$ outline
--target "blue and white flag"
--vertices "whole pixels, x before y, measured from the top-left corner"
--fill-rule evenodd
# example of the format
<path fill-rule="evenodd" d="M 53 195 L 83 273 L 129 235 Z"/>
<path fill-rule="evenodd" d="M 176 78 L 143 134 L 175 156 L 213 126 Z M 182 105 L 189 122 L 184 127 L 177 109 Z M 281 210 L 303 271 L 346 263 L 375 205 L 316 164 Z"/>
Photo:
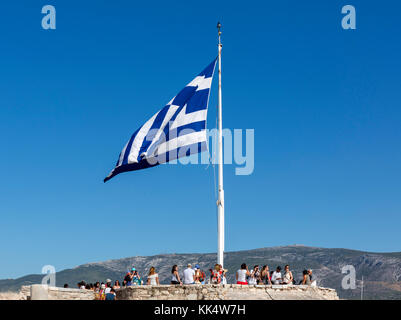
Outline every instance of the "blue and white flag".
<path fill-rule="evenodd" d="M 210 64 L 183 89 L 162 109 L 154 115 L 134 133 L 121 152 L 117 162 L 116 166 L 109 175 L 103 180 L 105 182 L 120 173 L 148 168 L 189 155 L 199 153 L 207 150 L 206 122 L 209 96 L 216 60 Z"/>

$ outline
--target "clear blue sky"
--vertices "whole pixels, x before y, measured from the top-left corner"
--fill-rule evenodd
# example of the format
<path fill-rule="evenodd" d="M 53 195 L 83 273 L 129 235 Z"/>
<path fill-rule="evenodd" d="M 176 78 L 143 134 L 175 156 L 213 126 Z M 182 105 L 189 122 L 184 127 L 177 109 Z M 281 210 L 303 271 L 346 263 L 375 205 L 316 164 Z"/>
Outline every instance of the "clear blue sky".
<path fill-rule="evenodd" d="M 103 179 L 113 167 L 121 149 L 131 134 L 146 120 L 166 103 L 216 56 L 216 21 L 223 23 L 223 96 L 224 128 L 255 128 L 255 170 L 252 176 L 234 176 L 234 166 L 225 165 L 226 221 L 226 251 L 292 244 L 360 249 L 374 251 L 401 251 L 399 228 L 401 224 L 401 82 L 400 3 L 393 1 L 195 1 L 25 1 L 17 0 L 2 2 L 0 25 L 0 165 L 2 169 L 0 188 L 0 279 L 40 272 L 43 265 L 52 264 L 59 270 L 85 263 L 129 256 L 163 253 L 212 252 L 216 250 L 216 215 L 212 169 L 204 166 L 165 166 L 119 175 L 104 185 Z M 41 29 L 41 7 L 46 4 L 55 5 L 57 12 L 57 30 L 50 31 Z M 342 30 L 341 7 L 352 3 L 357 9 L 357 30 Z M 209 109 L 209 129 L 215 120 L 216 94 L 212 94 Z"/>

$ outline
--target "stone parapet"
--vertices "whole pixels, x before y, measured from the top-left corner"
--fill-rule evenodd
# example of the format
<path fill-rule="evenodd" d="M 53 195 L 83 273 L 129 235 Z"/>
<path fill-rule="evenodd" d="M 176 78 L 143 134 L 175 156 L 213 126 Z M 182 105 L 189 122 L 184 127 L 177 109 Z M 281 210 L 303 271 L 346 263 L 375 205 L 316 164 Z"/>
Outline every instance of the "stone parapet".
<path fill-rule="evenodd" d="M 258 285 L 244 285 L 229 284 L 227 285 L 171 285 L 147 286 L 133 286 L 117 290 L 117 300 L 337 300 L 339 299 L 335 290 L 329 288 L 305 286 L 301 285 L 274 285 L 270 286 Z"/>
<path fill-rule="evenodd" d="M 117 300 L 337 300 L 339 299 L 335 290 L 329 288 L 305 286 L 301 285 L 274 285 L 270 286 L 258 285 L 241 285 L 229 284 L 227 285 L 166 285 L 152 286 L 148 285 L 127 287 L 116 290 Z M 94 300 L 95 296 L 94 292 L 89 290 L 51 287 L 45 285 L 22 286 L 20 292 L 21 299 L 38 300 Z"/>
<path fill-rule="evenodd" d="M 21 286 L 20 294 L 23 299 L 32 300 L 95 300 L 95 295 L 93 291 L 82 289 L 63 288 L 55 287 L 51 287 L 46 285 L 36 284 L 37 285 L 25 286 Z"/>

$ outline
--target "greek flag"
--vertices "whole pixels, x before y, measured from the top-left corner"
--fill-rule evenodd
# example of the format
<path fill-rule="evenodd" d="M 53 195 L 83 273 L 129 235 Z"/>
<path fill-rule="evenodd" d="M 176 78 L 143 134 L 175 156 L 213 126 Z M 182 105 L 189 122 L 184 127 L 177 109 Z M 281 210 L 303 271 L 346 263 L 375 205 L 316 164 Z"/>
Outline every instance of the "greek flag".
<path fill-rule="evenodd" d="M 149 119 L 147 122 L 137 129 L 120 153 L 116 166 L 104 180 L 105 182 L 120 173 L 148 168 L 189 155 L 199 153 L 207 150 L 206 124 L 208 102 L 213 75 L 217 58 L 211 63 L 183 89 L 163 108 Z"/>

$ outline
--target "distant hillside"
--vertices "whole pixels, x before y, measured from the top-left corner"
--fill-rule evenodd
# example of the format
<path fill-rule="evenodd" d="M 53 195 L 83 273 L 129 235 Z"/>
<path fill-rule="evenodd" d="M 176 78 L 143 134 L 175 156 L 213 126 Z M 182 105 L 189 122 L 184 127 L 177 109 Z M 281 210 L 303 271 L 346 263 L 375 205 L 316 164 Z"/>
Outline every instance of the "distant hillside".
<path fill-rule="evenodd" d="M 296 280 L 300 281 L 302 269 L 311 268 L 319 285 L 336 289 L 340 298 L 349 299 L 360 299 L 360 288 L 353 290 L 342 290 L 341 281 L 344 275 L 341 274 L 341 267 L 345 265 L 353 265 L 357 273 L 357 279 L 361 280 L 362 274 L 365 280 L 364 293 L 365 299 L 401 299 L 401 253 L 373 253 L 344 249 L 330 249 L 299 246 L 285 246 L 225 253 L 225 268 L 229 269 L 228 278 L 228 283 L 234 283 L 235 272 L 243 261 L 251 267 L 256 264 L 261 265 L 267 264 L 271 270 L 278 265 L 290 264 Z M 187 263 L 198 263 L 206 271 L 215 264 L 216 254 L 167 254 L 152 256 L 142 256 L 85 264 L 72 269 L 67 269 L 56 273 L 56 286 L 62 286 L 66 283 L 75 288 L 76 283 L 82 280 L 89 282 L 103 281 L 107 278 L 121 280 L 129 268 L 134 265 L 139 271 L 141 275 L 145 275 L 151 266 L 155 266 L 158 271 L 161 283 L 170 283 L 172 265 L 177 264 L 182 272 L 184 267 Z M 41 282 L 43 275 L 28 275 L 17 279 L 0 280 L 0 291 L 17 291 L 22 286 Z"/>

